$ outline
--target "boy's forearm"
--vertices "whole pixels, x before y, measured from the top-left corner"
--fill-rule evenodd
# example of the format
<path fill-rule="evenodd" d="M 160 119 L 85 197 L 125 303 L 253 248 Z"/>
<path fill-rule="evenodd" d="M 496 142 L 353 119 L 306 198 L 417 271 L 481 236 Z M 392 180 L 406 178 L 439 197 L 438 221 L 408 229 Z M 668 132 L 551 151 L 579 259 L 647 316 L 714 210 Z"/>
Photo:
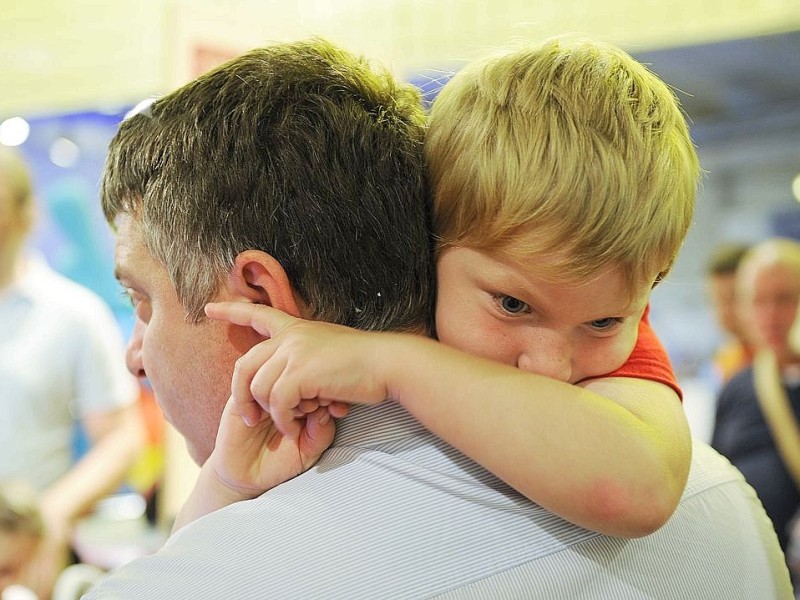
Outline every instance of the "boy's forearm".
<path fill-rule="evenodd" d="M 690 438 L 680 404 L 673 391 L 659 384 L 634 379 L 597 380 L 582 388 L 467 355 L 427 339 L 424 343 L 400 344 L 382 362 L 387 365 L 387 384 L 393 396 L 427 428 L 467 454 L 527 497 L 565 518 L 583 526 L 612 535 L 635 537 L 648 534 L 663 524 L 675 508 L 685 483 L 690 459 Z"/>

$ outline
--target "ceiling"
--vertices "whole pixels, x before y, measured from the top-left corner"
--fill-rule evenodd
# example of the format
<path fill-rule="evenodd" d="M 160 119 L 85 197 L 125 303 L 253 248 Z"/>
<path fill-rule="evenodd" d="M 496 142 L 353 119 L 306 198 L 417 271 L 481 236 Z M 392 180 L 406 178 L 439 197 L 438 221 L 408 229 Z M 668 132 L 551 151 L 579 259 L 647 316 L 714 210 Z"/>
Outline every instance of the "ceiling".
<path fill-rule="evenodd" d="M 194 51 L 199 47 L 242 50 L 271 41 L 322 35 L 390 66 L 398 75 L 463 63 L 519 41 L 572 33 L 614 43 L 625 48 L 684 48 L 652 54 L 663 58 L 663 69 L 682 82 L 685 69 L 692 77 L 684 88 L 713 105 L 719 92 L 723 104 L 731 100 L 727 87 L 717 87 L 718 78 L 740 71 L 736 85 L 774 73 L 773 85 L 795 86 L 798 66 L 797 37 L 790 34 L 750 41 L 692 46 L 698 44 L 800 29 L 800 2 L 796 0 L 614 0 L 610 2 L 505 0 L 336 0 L 138 0 L 134 2 L 105 2 L 101 0 L 29 0 L 4 3 L 0 15 L 0 68 L 5 90 L 0 96 L 0 118 L 17 115 L 31 116 L 120 105 L 171 89 L 195 74 Z"/>
<path fill-rule="evenodd" d="M 800 30 L 785 33 L 721 42 L 634 53 L 637 57 L 676 89 L 686 112 L 692 121 L 693 136 L 698 144 L 717 144 L 747 136 L 789 132 L 800 133 Z"/>

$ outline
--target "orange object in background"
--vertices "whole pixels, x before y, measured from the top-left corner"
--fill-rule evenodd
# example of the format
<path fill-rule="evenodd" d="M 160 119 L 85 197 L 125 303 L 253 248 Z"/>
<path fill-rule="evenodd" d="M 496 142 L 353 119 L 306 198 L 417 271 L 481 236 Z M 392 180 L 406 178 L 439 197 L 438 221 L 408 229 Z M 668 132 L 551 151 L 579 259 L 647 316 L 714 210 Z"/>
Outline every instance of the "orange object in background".
<path fill-rule="evenodd" d="M 146 428 L 146 444 L 142 455 L 132 468 L 129 474 L 128 481 L 132 488 L 146 498 L 151 498 L 162 477 L 164 469 L 164 417 L 151 389 L 145 383 L 140 383 L 140 395 L 139 402 Z"/>

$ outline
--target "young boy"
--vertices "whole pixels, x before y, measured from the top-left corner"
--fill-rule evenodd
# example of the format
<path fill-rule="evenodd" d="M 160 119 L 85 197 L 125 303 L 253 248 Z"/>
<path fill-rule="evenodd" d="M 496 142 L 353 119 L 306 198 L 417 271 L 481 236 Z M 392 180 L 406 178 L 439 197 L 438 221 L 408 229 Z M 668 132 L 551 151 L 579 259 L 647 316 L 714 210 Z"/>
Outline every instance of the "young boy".
<path fill-rule="evenodd" d="M 208 305 L 209 317 L 250 325 L 269 338 L 240 359 L 215 450 L 176 525 L 231 501 L 252 497 L 273 484 L 264 451 L 277 443 L 263 411 L 269 412 L 276 427 L 299 444 L 299 468 L 306 468 L 329 436 L 328 412 L 336 417 L 346 411 L 341 403 L 397 401 L 428 428 L 534 501 L 576 524 L 607 534 L 631 537 L 649 534 L 667 521 L 682 494 L 690 461 L 690 438 L 670 363 L 646 321 L 650 290 L 668 273 L 691 222 L 699 165 L 675 96 L 664 83 L 621 50 L 597 43 L 552 41 L 539 48 L 525 49 L 467 67 L 445 86 L 433 107 L 426 146 L 434 195 L 434 226 L 438 247 L 437 342 L 417 336 L 366 332 L 293 318 L 263 306 Z"/>

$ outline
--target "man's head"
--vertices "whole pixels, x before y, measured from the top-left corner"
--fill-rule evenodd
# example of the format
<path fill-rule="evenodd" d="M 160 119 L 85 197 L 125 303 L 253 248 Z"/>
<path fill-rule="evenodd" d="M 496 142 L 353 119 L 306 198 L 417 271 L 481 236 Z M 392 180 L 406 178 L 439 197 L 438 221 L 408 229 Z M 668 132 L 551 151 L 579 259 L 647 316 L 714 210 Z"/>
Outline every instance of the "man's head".
<path fill-rule="evenodd" d="M 32 227 L 34 206 L 31 181 L 28 170 L 21 156 L 13 149 L 0 145 L 0 289 L 5 285 L 25 239 Z"/>
<path fill-rule="evenodd" d="M 554 40 L 470 65 L 453 77 L 434 102 L 426 148 L 434 196 L 434 230 L 442 248 L 468 247 L 517 259 L 551 256 L 551 272 L 539 274 L 561 280 L 582 281 L 615 265 L 628 275 L 632 287 L 645 280 L 650 285 L 668 273 L 692 220 L 700 165 L 676 97 L 667 85 L 630 56 L 615 47 L 593 42 Z"/>
<path fill-rule="evenodd" d="M 118 227 L 117 269 L 137 308 L 137 321 L 129 349 L 129 366 L 140 375 L 149 377 L 168 417 L 188 439 L 199 463 L 210 453 L 220 414 L 228 393 L 234 359 L 257 341 L 246 332 L 203 320 L 203 306 L 212 299 L 234 299 L 265 303 L 307 317 L 368 329 L 427 331 L 433 291 L 429 214 L 422 151 L 425 117 L 416 91 L 327 42 L 316 40 L 257 49 L 233 60 L 160 99 L 123 122 L 111 145 L 100 192 L 106 217 Z M 180 370 L 171 368 L 184 359 Z"/>
<path fill-rule="evenodd" d="M 773 238 L 755 245 L 743 258 L 737 271 L 736 292 L 740 310 L 740 317 L 756 348 L 768 348 L 775 352 L 779 361 L 785 361 L 797 356 L 797 350 L 792 350 L 790 336 L 800 305 L 800 242 L 791 239 Z"/>
<path fill-rule="evenodd" d="M 749 248 L 750 244 L 730 242 L 722 244 L 715 249 L 708 263 L 706 273 L 709 295 L 719 325 L 723 331 L 733 336 L 740 341 L 744 341 L 745 335 L 738 316 L 735 290 L 736 274 L 738 266 Z"/>

